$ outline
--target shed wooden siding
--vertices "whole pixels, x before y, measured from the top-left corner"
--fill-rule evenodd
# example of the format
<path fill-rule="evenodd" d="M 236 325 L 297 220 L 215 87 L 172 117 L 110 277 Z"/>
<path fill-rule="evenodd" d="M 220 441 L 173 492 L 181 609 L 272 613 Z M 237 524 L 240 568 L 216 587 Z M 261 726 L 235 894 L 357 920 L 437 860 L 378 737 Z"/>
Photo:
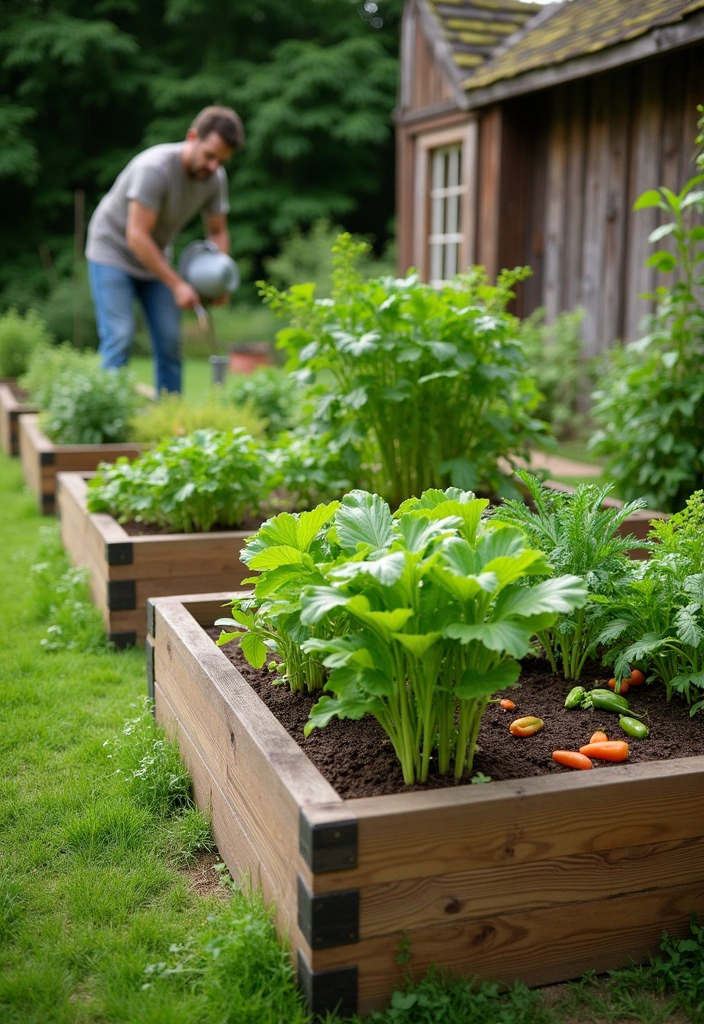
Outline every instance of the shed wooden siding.
<path fill-rule="evenodd" d="M 494 275 L 502 266 L 529 263 L 534 274 L 520 289 L 517 312 L 524 316 L 542 304 L 550 317 L 581 304 L 586 312 L 583 332 L 586 357 L 604 351 L 617 338 L 631 340 L 638 336 L 639 324 L 651 304 L 637 297 L 656 286 L 655 272 L 642 266 L 654 248 L 646 241 L 651 230 L 664 218 L 656 209 L 633 213 L 633 203 L 644 190 L 664 184 L 676 191 L 696 172 L 693 164 L 698 104 L 704 102 L 704 45 L 690 48 L 480 109 L 479 152 L 477 172 L 478 234 L 476 258 Z M 437 127 L 437 118 L 422 122 L 418 110 L 412 123 L 398 127 L 406 145 L 403 161 L 411 157 L 410 137 Z M 403 206 L 411 176 L 399 177 L 399 219 L 402 225 L 409 206 Z M 406 242 L 410 232 L 402 230 L 400 241 L 402 270 L 413 261 Z"/>

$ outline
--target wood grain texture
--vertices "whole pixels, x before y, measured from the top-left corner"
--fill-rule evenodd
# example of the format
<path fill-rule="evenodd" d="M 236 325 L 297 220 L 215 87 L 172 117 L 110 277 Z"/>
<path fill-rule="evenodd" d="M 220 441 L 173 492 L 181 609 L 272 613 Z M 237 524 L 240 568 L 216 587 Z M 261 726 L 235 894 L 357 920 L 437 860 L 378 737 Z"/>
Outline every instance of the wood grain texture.
<path fill-rule="evenodd" d="M 583 252 L 582 299 L 585 311 L 582 330 L 584 355 L 590 359 L 605 347 L 602 332 L 603 294 L 602 290 L 606 227 L 608 178 L 609 136 L 608 112 L 610 99 L 608 85 L 605 76 L 600 76 L 591 84 L 591 99 L 587 138 L 587 158 L 584 197 L 585 205 Z"/>
<path fill-rule="evenodd" d="M 688 933 L 691 910 L 704 911 L 704 882 L 576 904 L 566 907 L 489 916 L 480 920 L 435 927 L 410 928 L 405 934 L 410 944 L 412 968 L 419 977 L 435 962 L 450 971 L 510 985 L 518 980 L 531 987 L 579 977 L 586 969 L 601 972 L 627 966 L 631 960 L 642 961 L 658 951 L 663 930 L 680 935 Z M 364 940 L 354 947 L 343 947 L 313 952 L 313 967 L 318 971 L 354 962 L 359 972 L 360 1014 L 383 1005 L 398 985 L 401 970 L 395 960 L 401 934 Z"/>
<path fill-rule="evenodd" d="M 11 386 L 11 381 L 0 381 L 0 448 L 6 455 L 14 457 L 19 455 L 19 416 L 23 414 L 29 414 L 37 412 L 35 406 L 27 402 L 20 401 L 15 395 Z"/>

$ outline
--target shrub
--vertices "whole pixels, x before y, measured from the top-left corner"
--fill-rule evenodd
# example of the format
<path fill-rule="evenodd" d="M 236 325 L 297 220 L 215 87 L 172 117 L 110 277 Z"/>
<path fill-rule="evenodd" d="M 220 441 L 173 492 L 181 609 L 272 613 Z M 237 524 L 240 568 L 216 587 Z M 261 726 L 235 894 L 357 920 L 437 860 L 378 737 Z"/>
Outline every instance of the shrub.
<path fill-rule="evenodd" d="M 314 285 L 294 285 L 286 294 L 261 283 L 261 294 L 274 310 L 290 318 L 293 326 L 278 333 L 278 344 L 285 349 L 301 383 L 318 383 L 314 426 L 361 445 L 378 488 L 396 506 L 405 498 L 432 486 L 502 487 L 498 458 L 521 453 L 545 431 L 533 415 L 539 396 L 532 381 L 526 376 L 524 356 L 517 335 L 518 321 L 506 312 L 512 285 L 528 271 L 502 272 L 496 287 L 489 287 L 481 270 L 459 277 L 439 290 L 423 284 L 414 273 L 400 280 L 390 277 L 364 282 L 354 264 L 369 247 L 342 234 L 335 248 L 332 300 L 316 300 Z"/>
<path fill-rule="evenodd" d="M 580 435 L 588 419 L 579 407 L 579 402 L 590 382 L 590 371 L 582 355 L 581 327 L 584 317 L 584 309 L 560 313 L 551 324 L 545 324 L 545 308 L 539 308 L 521 324 L 520 332 L 529 372 L 534 378 L 542 397 L 535 411 L 536 416 L 547 423 L 558 438 L 567 439 Z"/>
<path fill-rule="evenodd" d="M 11 309 L 0 317 L 0 377 L 19 378 L 26 372 L 33 352 L 37 350 L 45 350 L 52 341 L 45 324 L 36 311 L 30 310 L 23 316 L 16 309 Z"/>
<path fill-rule="evenodd" d="M 607 354 L 599 388 L 594 393 L 593 417 L 599 427 L 589 443 L 596 455 L 608 457 L 607 470 L 614 476 L 625 498 L 644 496 L 650 506 L 670 511 L 682 507 L 688 495 L 704 481 L 704 308 L 701 297 L 704 286 L 704 227 L 690 224 L 695 208 L 704 208 L 704 174 L 691 180 L 677 196 L 665 187 L 645 192 L 634 205 L 636 210 L 655 206 L 666 212 L 671 221 L 654 229 L 649 240 L 654 243 L 669 236 L 674 243 L 674 252 L 658 250 L 646 262 L 660 272 L 675 275 L 674 283 L 656 289 L 657 308 L 647 334 L 637 341 Z"/>
<path fill-rule="evenodd" d="M 249 375 L 231 376 L 225 381 L 222 390 L 222 400 L 236 405 L 251 407 L 254 414 L 266 422 L 266 434 L 272 437 L 294 426 L 299 414 L 299 403 L 300 388 L 295 378 L 280 369 L 273 367 L 261 367 Z"/>
<path fill-rule="evenodd" d="M 148 403 L 131 422 L 131 435 L 135 440 L 146 443 L 156 443 L 166 438 L 189 435 L 196 430 L 207 429 L 222 431 L 241 428 L 254 437 L 259 436 L 264 432 L 265 427 L 253 401 L 244 401 L 239 403 L 229 402 L 216 393 L 210 395 L 205 403 L 196 405 L 177 394 L 164 394 L 155 402 Z"/>
<path fill-rule="evenodd" d="M 238 427 L 231 431 L 199 430 L 186 437 L 166 439 L 133 462 L 121 457 L 114 465 L 102 465 L 89 484 L 87 508 L 92 512 L 109 512 L 122 521 L 134 520 L 173 532 L 208 531 L 214 527 L 237 528 L 248 514 L 255 514 L 271 487 L 271 471 L 265 454 L 255 440 Z"/>
<path fill-rule="evenodd" d="M 26 373 L 19 382 L 28 390 L 34 404 L 44 410 L 50 401 L 55 384 L 64 376 L 81 375 L 85 369 L 93 369 L 99 366 L 98 357 L 93 354 L 85 354 L 78 351 L 68 342 L 48 348 L 43 347 L 34 351 L 30 358 Z"/>
<path fill-rule="evenodd" d="M 96 361 L 83 364 L 79 372 L 64 371 L 50 384 L 50 397 L 44 404 L 40 419 L 42 429 L 55 444 L 102 444 L 124 442 L 130 437 L 130 423 L 140 402 L 132 375 L 126 370 L 103 370 Z"/>

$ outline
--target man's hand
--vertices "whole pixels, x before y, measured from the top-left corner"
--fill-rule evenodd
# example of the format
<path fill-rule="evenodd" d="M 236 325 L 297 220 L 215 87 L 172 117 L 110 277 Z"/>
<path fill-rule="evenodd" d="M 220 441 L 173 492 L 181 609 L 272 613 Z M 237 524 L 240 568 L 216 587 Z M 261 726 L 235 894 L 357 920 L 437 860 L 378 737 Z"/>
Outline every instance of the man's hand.
<path fill-rule="evenodd" d="M 181 278 L 172 288 L 172 292 L 177 305 L 180 309 L 185 310 L 193 309 L 202 303 L 199 294 L 192 286 Z"/>

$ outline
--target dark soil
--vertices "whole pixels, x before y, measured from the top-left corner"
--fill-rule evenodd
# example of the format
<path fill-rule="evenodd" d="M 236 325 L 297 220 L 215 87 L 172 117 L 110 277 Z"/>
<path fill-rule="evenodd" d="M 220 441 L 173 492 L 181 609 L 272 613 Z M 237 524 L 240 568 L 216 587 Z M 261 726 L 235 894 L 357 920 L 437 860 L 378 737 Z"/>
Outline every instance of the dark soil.
<path fill-rule="evenodd" d="M 139 522 L 130 520 L 120 524 L 129 536 L 159 535 L 166 536 L 179 532 L 167 529 L 157 524 Z M 246 519 L 236 526 L 228 525 L 215 525 L 206 533 L 213 533 L 237 531 L 257 531 L 262 524 L 262 515 Z M 202 531 L 194 531 L 193 536 L 201 535 Z"/>
<path fill-rule="evenodd" d="M 516 705 L 515 711 L 503 711 L 496 702 L 489 705 L 481 724 L 473 773 L 482 773 L 495 781 L 571 772 L 551 760 L 553 750 L 578 750 L 599 727 L 612 739 L 625 739 L 629 744 L 629 763 L 704 755 L 704 715 L 691 717 L 682 698 L 666 702 L 662 684 L 632 688 L 627 695 L 632 711 L 645 712 L 650 735 L 643 741 L 626 736 L 618 726 L 618 716 L 610 712 L 564 708 L 564 699 L 573 684 L 551 673 L 547 661 L 532 658 L 524 663 L 519 686 L 496 697 L 508 696 Z M 234 642 L 221 648 L 322 774 L 343 798 L 372 796 L 455 785 L 453 777 L 432 775 L 427 784 L 406 787 L 392 745 L 377 722 L 370 717 L 358 722 L 333 720 L 324 730 L 315 729 L 306 740 L 302 733 L 315 697 L 292 693 L 283 685 L 272 685 L 272 675 L 266 670 L 251 669 Z M 513 719 L 530 715 L 544 720 L 544 729 L 530 738 L 514 738 L 507 728 Z M 586 688 L 605 687 L 610 673 L 596 664 L 579 682 Z M 615 766 L 594 759 L 593 769 Z M 214 639 L 220 634 L 218 627 L 206 631 Z"/>

